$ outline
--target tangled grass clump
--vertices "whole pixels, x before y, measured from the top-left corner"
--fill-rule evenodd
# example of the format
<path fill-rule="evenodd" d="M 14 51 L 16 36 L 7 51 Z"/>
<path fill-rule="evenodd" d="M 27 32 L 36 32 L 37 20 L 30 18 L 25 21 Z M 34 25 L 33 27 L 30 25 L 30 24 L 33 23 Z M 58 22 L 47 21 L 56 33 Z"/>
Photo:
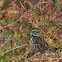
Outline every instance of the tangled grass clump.
<path fill-rule="evenodd" d="M 51 62 L 49 61 L 54 62 L 61 62 L 62 60 L 61 61 L 62 55 L 62 33 L 61 35 L 62 31 L 62 23 L 61 14 L 62 10 L 61 3 L 62 5 L 61 0 L 60 1 L 58 0 L 53 0 L 52 2 L 48 1 L 42 2 L 44 1 L 39 0 L 39 1 L 34 7 L 29 1 L 30 8 L 28 11 L 25 6 L 21 3 L 20 4 L 22 5 L 20 9 L 17 5 L 16 5 L 14 1 L 11 2 L 11 6 L 10 7 L 6 9 L 1 11 L 0 9 L 0 61 L 7 62 L 26 62 L 24 61 L 28 62 L 32 61 L 33 62 L 44 62 L 42 61 L 48 62 L 46 61 Z M 31 28 L 32 28 L 35 27 L 39 28 L 40 32 L 44 38 L 47 43 L 49 44 L 50 48 L 54 50 L 56 52 L 50 52 L 48 51 L 43 54 L 42 55 L 42 52 L 40 56 L 35 56 L 31 58 L 27 58 L 28 54 L 31 50 L 32 47 L 29 47 L 29 32 Z"/>

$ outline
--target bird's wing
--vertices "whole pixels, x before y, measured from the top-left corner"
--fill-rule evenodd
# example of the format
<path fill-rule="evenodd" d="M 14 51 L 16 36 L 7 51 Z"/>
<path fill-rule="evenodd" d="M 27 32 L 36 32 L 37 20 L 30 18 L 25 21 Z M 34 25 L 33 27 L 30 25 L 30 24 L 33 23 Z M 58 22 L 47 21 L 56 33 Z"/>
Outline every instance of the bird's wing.
<path fill-rule="evenodd" d="M 42 45 L 47 48 L 49 48 L 49 46 L 45 40 L 44 40 L 42 36 L 39 36 L 39 40 L 38 43 L 39 41 L 41 46 Z"/>

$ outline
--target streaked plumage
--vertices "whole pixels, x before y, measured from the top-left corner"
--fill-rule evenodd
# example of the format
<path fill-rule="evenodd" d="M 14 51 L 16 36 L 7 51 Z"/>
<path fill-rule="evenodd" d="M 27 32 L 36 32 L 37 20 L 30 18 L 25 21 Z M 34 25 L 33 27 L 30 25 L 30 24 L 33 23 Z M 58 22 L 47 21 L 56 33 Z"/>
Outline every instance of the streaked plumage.
<path fill-rule="evenodd" d="M 49 47 L 49 45 L 47 43 L 42 37 L 39 32 L 38 28 L 35 27 L 31 29 L 30 34 L 30 38 L 29 45 L 34 47 L 32 49 L 35 53 L 39 52 L 44 53 L 46 49 L 47 50 Z M 36 44 L 37 44 L 37 45 L 36 46 Z"/>

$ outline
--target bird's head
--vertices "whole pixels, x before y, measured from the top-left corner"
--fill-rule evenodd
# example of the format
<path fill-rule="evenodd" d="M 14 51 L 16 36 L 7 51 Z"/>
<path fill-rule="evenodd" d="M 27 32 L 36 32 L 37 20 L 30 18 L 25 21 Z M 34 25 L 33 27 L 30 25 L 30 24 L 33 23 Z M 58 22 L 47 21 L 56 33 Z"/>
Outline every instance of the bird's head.
<path fill-rule="evenodd" d="M 32 28 L 30 32 L 30 36 L 39 36 L 40 35 L 39 30 L 39 29 L 35 27 L 33 28 Z"/>

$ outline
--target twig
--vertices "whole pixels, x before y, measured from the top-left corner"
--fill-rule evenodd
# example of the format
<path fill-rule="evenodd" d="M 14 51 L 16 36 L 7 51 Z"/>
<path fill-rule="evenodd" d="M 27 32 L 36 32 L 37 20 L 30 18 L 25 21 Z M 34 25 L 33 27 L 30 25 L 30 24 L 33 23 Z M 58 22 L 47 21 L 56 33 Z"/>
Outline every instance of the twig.
<path fill-rule="evenodd" d="M 42 59 L 36 58 L 35 59 L 31 60 L 33 59 L 28 59 L 32 61 L 44 60 L 46 59 Z M 50 58 L 56 60 L 61 60 L 62 58 Z"/>
<path fill-rule="evenodd" d="M 32 57 L 31 55 L 30 59 L 36 56 L 36 55 L 40 55 L 40 52 L 37 52 L 39 53 L 35 53 Z"/>
<path fill-rule="evenodd" d="M 8 37 L 9 38 L 5 40 L 7 41 L 3 42 L 5 43 L 1 45 L 0 49 L 4 46 L 9 39 L 10 39 L 11 35 Z"/>
<path fill-rule="evenodd" d="M 8 50 L 3 53 L 3 55 L 8 52 L 9 52 L 18 48 L 20 48 L 24 46 L 26 46 L 26 44 L 19 46 L 15 48 Z"/>

